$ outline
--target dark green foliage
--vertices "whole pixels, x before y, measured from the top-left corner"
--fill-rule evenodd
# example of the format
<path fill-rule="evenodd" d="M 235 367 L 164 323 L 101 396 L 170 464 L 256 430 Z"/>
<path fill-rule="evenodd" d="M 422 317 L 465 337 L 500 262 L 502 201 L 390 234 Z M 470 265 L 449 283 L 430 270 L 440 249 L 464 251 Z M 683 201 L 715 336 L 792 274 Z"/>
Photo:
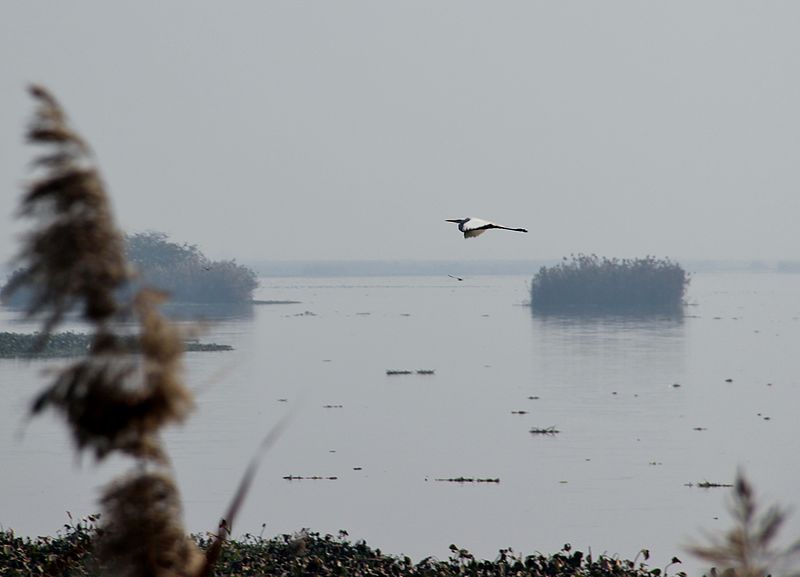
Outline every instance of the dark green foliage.
<path fill-rule="evenodd" d="M 89 350 L 93 336 L 86 334 L 67 331 L 52 334 L 46 336 L 39 333 L 27 334 L 4 332 L 0 332 L 0 358 L 12 358 L 19 357 L 32 358 L 65 357 L 85 355 Z M 209 343 L 202 343 L 195 341 L 184 341 L 186 351 L 191 352 L 223 351 L 232 350 L 232 346 Z M 130 352 L 137 352 L 140 347 L 139 338 L 136 334 L 120 337 L 120 344 Z"/>
<path fill-rule="evenodd" d="M 210 261 L 195 245 L 179 244 L 169 241 L 166 234 L 151 231 L 126 236 L 127 258 L 141 276 L 142 282 L 168 293 L 172 302 L 217 303 L 249 302 L 252 298 L 252 291 L 259 286 L 255 272 L 233 261 Z"/>
<path fill-rule="evenodd" d="M 663 572 L 637 560 L 623 560 L 605 555 L 594 557 L 572 549 L 568 544 L 555 555 L 535 554 L 524 556 L 507 549 L 500 550 L 497 559 L 490 561 L 477 559 L 467 551 L 451 544 L 451 556 L 445 560 L 428 557 L 415 564 L 410 558 L 387 555 L 361 541 L 353 543 L 347 540 L 345 531 L 337 537 L 306 532 L 295 535 L 283 535 L 269 540 L 247 534 L 240 540 L 227 542 L 212 574 L 220 577 L 281 576 L 292 577 L 311 576 L 390 577 L 488 577 L 513 575 L 521 577 L 658 577 Z M 65 534 L 57 538 L 18 539 L 9 531 L 0 533 L 0 574 L 10 577 L 45 574 L 91 576 L 107 574 L 93 555 L 91 544 L 96 529 L 86 524 L 68 527 Z M 207 549 L 214 540 L 206 537 L 195 536 L 201 549 Z"/>
<path fill-rule="evenodd" d="M 542 267 L 533 279 L 531 290 L 531 306 L 537 312 L 630 312 L 675 311 L 680 310 L 689 280 L 688 275 L 678 264 L 666 259 L 657 259 L 651 256 L 634 259 L 610 259 L 593 255 L 580 254 L 551 267 Z"/>
<path fill-rule="evenodd" d="M 7 577 L 28 577 L 34 575 L 67 575 L 77 577 L 99 575 L 93 552 L 93 541 L 96 531 L 94 524 L 97 517 L 92 516 L 76 525 L 70 524 L 64 525 L 64 531 L 55 537 L 40 537 L 35 540 L 18 537 L 11 530 L 0 530 L 0 575 Z"/>

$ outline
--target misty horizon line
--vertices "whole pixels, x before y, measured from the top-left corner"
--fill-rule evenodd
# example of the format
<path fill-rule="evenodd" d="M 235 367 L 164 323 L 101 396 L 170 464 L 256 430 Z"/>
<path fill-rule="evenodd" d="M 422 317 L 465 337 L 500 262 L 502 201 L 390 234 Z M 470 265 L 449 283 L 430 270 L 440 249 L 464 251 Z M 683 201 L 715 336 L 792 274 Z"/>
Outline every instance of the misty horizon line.
<path fill-rule="evenodd" d="M 545 259 L 486 259 L 470 260 L 448 259 L 298 259 L 275 260 L 255 259 L 235 259 L 238 263 L 250 268 L 260 277 L 362 277 L 391 276 L 483 276 L 500 275 L 533 277 L 542 267 L 549 267 L 563 262 L 563 258 Z M 688 259 L 682 260 L 669 258 L 690 273 L 725 272 L 757 272 L 800 273 L 800 260 L 782 259 Z M 0 285 L 4 284 L 14 267 L 7 264 L 0 266 Z"/>
<path fill-rule="evenodd" d="M 261 277 L 324 277 L 347 276 L 405 276 L 490 275 L 533 276 L 543 267 L 548 267 L 564 262 L 562 258 L 546 259 L 492 259 L 470 260 L 446 259 L 376 259 L 254 260 L 241 260 L 242 264 L 251 268 Z M 688 273 L 711 272 L 773 272 L 800 273 L 800 260 L 774 259 L 688 259 L 684 260 L 668 259 L 684 268 Z"/>

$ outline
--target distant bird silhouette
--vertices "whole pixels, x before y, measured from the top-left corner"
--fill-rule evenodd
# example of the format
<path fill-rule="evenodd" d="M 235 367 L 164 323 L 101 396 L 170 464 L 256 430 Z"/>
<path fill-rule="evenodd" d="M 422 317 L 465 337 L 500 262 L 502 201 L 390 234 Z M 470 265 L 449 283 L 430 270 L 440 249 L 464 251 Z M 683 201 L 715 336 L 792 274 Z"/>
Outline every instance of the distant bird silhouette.
<path fill-rule="evenodd" d="M 499 225 L 490 221 L 469 217 L 462 219 L 445 219 L 448 222 L 458 223 L 458 229 L 464 234 L 464 238 L 470 238 L 475 237 L 490 229 L 500 229 L 528 233 L 527 229 L 521 228 L 513 228 Z"/>
<path fill-rule="evenodd" d="M 463 278 L 455 276 L 451 274 L 448 274 L 449 277 L 454 279 L 458 281 L 463 281 Z"/>

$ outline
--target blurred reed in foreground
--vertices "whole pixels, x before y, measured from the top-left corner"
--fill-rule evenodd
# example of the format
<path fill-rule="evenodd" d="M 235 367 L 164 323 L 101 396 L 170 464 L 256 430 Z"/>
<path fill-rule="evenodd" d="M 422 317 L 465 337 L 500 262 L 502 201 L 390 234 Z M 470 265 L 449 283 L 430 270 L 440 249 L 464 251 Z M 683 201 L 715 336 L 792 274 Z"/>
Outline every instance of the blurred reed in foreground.
<path fill-rule="evenodd" d="M 118 576 L 185 576 L 198 574 L 204 563 L 202 554 L 183 529 L 180 499 L 159 433 L 163 426 L 184 420 L 193 406 L 192 395 L 183 382 L 181 362 L 184 347 L 181 333 L 163 317 L 157 308 L 164 295 L 142 287 L 126 303 L 118 300 L 134 274 L 125 260 L 123 238 L 114 222 L 109 199 L 87 143 L 72 130 L 60 105 L 49 91 L 38 85 L 29 90 L 39 105 L 27 135 L 30 142 L 47 148 L 33 163 L 40 175 L 28 187 L 21 204 L 20 215 L 34 220 L 33 230 L 25 237 L 18 259 L 24 270 L 7 290 L 25 287 L 34 294 L 26 313 L 43 320 L 42 337 L 50 335 L 67 314 L 76 310 L 93 331 L 87 355 L 55 373 L 52 382 L 37 396 L 31 410 L 35 415 L 49 407 L 64 415 L 78 451 L 90 450 L 98 460 L 117 452 L 134 458 L 132 470 L 102 490 L 102 513 L 97 534 L 98 561 Z M 116 323 L 133 315 L 138 321 L 138 354 L 133 355 Z"/>

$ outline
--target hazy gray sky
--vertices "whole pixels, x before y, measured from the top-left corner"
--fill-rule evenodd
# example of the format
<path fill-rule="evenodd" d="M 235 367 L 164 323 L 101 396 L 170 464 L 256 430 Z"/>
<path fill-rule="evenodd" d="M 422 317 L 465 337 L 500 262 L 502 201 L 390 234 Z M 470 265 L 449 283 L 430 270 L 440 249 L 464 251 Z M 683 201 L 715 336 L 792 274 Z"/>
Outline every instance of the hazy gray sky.
<path fill-rule="evenodd" d="M 51 88 L 64 104 L 75 126 L 94 146 L 121 225 L 126 231 L 161 230 L 176 240 L 197 243 L 210 257 L 246 260 L 343 259 L 528 259 L 556 257 L 579 251 L 614 256 L 658 255 L 679 258 L 798 259 L 800 250 L 800 2 L 484 1 L 213 2 L 209 1 L 111 3 L 99 0 L 67 2 L 4 2 L 0 7 L 0 216 L 0 258 L 7 260 L 15 251 L 19 225 L 12 217 L 33 150 L 22 143 L 22 134 L 33 107 L 23 88 L 34 80 Z M 466 241 L 443 219 L 476 216 L 530 229 L 529 235 L 499 231 Z"/>

